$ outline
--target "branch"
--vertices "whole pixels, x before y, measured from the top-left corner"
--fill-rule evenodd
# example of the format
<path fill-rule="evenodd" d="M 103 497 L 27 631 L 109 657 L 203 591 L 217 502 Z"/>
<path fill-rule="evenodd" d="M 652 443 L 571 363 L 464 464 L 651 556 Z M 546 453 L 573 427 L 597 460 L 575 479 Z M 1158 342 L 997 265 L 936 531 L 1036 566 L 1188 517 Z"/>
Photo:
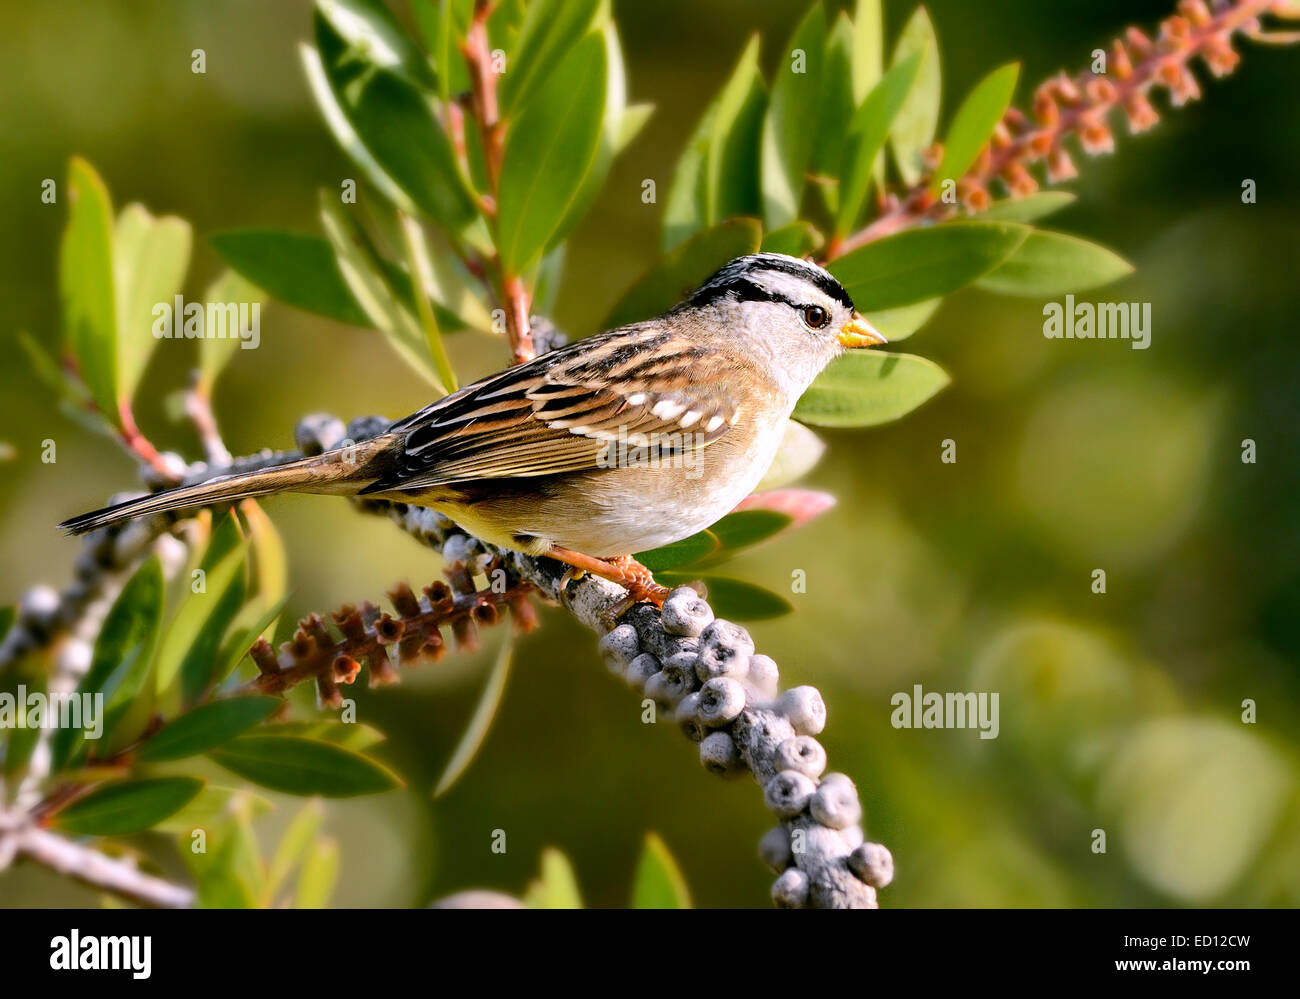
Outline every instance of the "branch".
<path fill-rule="evenodd" d="M 493 70 L 487 21 L 495 6 L 494 0 L 476 0 L 473 15 L 461 52 L 468 65 L 472 91 L 470 110 L 477 122 L 482 140 L 487 177 L 490 193 L 480 204 L 485 214 L 495 223 L 504 150 L 505 128 L 499 114 L 496 74 Z M 500 274 L 499 296 L 505 308 L 507 333 L 515 364 L 531 360 L 535 355 L 529 320 L 530 295 L 520 275 L 508 273 L 497 254 L 494 261 Z"/>
<path fill-rule="evenodd" d="M 1231 48 L 1234 35 L 1260 37 L 1258 17 L 1270 11 L 1281 17 L 1296 17 L 1298 12 L 1279 0 L 1232 0 L 1218 3 L 1213 14 L 1203 0 L 1181 0 L 1178 13 L 1161 23 L 1159 39 L 1153 42 L 1137 28 L 1130 28 L 1123 39 L 1115 39 L 1108 57 L 1109 73 L 1100 75 L 1085 71 L 1072 78 L 1063 73 L 1043 83 L 1035 92 L 1032 119 L 1017 108 L 1008 109 L 990 141 L 970 170 L 956 183 L 961 206 L 938 200 L 929 188 L 933 179 L 928 175 L 900 197 L 891 197 L 885 211 L 864 228 L 827 248 L 826 260 L 833 260 L 871 242 L 910 227 L 951 217 L 962 208 L 975 214 L 990 203 L 989 184 L 998 179 L 1013 198 L 1033 193 L 1039 186 L 1027 168 L 1045 160 L 1048 183 L 1072 179 L 1077 172 L 1063 144 L 1074 135 L 1088 155 L 1114 152 L 1114 137 L 1107 120 L 1115 108 L 1123 108 L 1132 134 L 1143 132 L 1158 122 L 1158 115 L 1147 96 L 1153 87 L 1167 88 L 1175 108 L 1201 95 L 1188 64 L 1199 56 L 1216 78 L 1231 74 L 1241 57 Z"/>
<path fill-rule="evenodd" d="M 94 849 L 72 841 L 20 818 L 15 823 L 13 813 L 0 810 L 0 871 L 12 860 L 24 858 L 95 889 L 107 892 L 138 905 L 156 908 L 187 908 L 193 906 L 196 898 L 192 890 L 142 872 L 129 860 L 109 857 Z"/>
<path fill-rule="evenodd" d="M 815 739 L 825 722 L 825 704 L 816 689 L 806 686 L 779 692 L 777 666 L 769 657 L 755 654 L 753 641 L 742 627 L 715 618 L 709 603 L 688 587 L 675 590 L 661 611 L 645 604 L 635 606 L 612 631 L 606 628 L 607 613 L 626 596 L 622 587 L 591 575 L 572 581 L 566 566 L 552 559 L 495 549 L 465 534 L 452 521 L 432 509 L 372 498 L 356 498 L 352 502 L 364 512 L 386 516 L 408 534 L 457 565 L 468 552 L 483 551 L 514 578 L 532 586 L 539 595 L 565 607 L 582 624 L 603 636 L 599 646 L 608 666 L 671 718 L 699 747 L 700 761 L 707 770 L 727 777 L 748 770 L 763 789 L 766 802 L 781 822 L 763 837 L 759 853 L 779 876 L 773 886 L 773 899 L 783 907 L 859 908 L 876 907 L 876 892 L 892 879 L 892 858 L 884 846 L 865 842 L 860 823 L 862 811 L 854 783 L 843 774 L 823 774 L 827 754 Z M 386 428 L 387 421 L 373 417 L 352 422 L 346 436 L 357 442 Z M 342 438 L 316 437 L 304 451 L 328 450 Z M 311 426 L 339 428 L 338 421 L 316 419 Z M 300 423 L 297 437 L 303 443 L 308 431 Z"/>
<path fill-rule="evenodd" d="M 315 679 L 321 704 L 337 708 L 343 704 L 337 685 L 354 683 L 363 661 L 369 666 L 371 687 L 391 684 L 399 679 L 391 664 L 389 650 L 395 647 L 399 663 L 410 666 L 425 658 L 440 659 L 446 648 L 440 629 L 450 627 L 458 648 L 472 651 L 477 648 L 476 624 L 496 624 L 502 605 L 511 609 L 520 630 L 531 630 L 537 621 L 527 600 L 528 584 L 518 582 L 507 588 L 475 591 L 468 573 L 453 566 L 448 575 L 468 585 L 460 593 L 439 581 L 424 589 L 418 598 L 408 585 L 400 584 L 387 594 L 399 616 L 395 618 L 368 602 L 358 609 L 348 604 L 331 615 L 339 634 L 336 638 L 318 614 L 303 619 L 292 640 L 283 644 L 278 655 L 263 637 L 249 652 L 260 674 L 244 686 L 248 692 L 279 695 L 310 679 Z"/>

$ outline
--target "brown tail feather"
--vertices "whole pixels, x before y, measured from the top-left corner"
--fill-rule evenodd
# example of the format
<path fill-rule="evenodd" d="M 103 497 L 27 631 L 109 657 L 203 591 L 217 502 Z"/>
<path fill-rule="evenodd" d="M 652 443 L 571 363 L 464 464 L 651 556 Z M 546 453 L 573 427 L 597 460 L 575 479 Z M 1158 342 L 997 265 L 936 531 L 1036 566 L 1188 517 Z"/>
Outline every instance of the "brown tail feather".
<path fill-rule="evenodd" d="M 283 492 L 297 492 L 350 495 L 376 479 L 383 467 L 383 460 L 393 442 L 393 437 L 386 436 L 363 442 L 351 448 L 340 449 L 251 472 L 222 476 L 195 485 L 179 487 L 109 506 L 65 521 L 57 526 L 70 534 L 79 535 L 107 526 L 158 513 L 229 503 L 242 499 Z"/>

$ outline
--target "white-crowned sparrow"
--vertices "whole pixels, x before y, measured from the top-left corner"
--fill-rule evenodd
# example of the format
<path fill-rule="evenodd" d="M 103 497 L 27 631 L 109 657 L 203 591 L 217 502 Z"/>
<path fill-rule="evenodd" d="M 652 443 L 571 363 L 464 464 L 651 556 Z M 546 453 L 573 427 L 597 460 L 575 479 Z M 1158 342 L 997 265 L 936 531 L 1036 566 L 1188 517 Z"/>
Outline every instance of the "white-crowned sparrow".
<path fill-rule="evenodd" d="M 858 313 L 844 288 L 824 269 L 796 257 L 760 252 L 727 263 L 684 302 L 662 316 L 589 337 L 473 383 L 389 427 L 386 433 L 356 445 L 245 474 L 225 476 L 111 506 L 67 521 L 60 526 L 75 534 L 153 513 L 212 505 L 285 491 L 373 496 L 435 508 L 487 542 L 535 555 L 546 555 L 627 586 L 632 598 L 661 602 L 666 592 L 630 554 L 674 542 L 713 524 L 753 490 L 772 462 L 797 399 L 841 350 L 886 342 Z"/>

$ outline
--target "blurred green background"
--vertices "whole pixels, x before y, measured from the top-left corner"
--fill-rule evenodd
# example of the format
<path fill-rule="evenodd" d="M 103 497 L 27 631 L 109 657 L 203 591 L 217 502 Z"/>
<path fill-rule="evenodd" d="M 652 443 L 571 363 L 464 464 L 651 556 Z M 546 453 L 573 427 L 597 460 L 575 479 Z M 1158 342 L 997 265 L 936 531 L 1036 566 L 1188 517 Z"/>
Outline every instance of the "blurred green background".
<path fill-rule="evenodd" d="M 896 426 L 826 435 L 831 449 L 808 483 L 840 497 L 832 514 L 736 561 L 734 572 L 784 591 L 795 567 L 809 579 L 794 616 L 752 627 L 758 646 L 778 659 L 786 684 L 816 683 L 828 699 L 830 764 L 854 777 L 864 797 L 867 834 L 893 849 L 899 876 L 882 897 L 887 906 L 1026 906 L 1295 905 L 1300 899 L 1300 673 L 1297 342 L 1300 125 L 1300 52 L 1248 45 L 1236 76 L 1207 84 L 1205 101 L 1166 113 L 1155 132 L 1133 140 L 1120 125 L 1117 157 L 1080 161 L 1079 203 L 1048 224 L 1112 246 L 1139 266 L 1136 275 L 1084 298 L 1152 302 L 1153 345 L 1043 339 L 1041 303 L 960 293 L 904 348 L 944 364 L 955 384 Z M 17 453 L 0 467 L 0 600 L 11 603 L 32 582 L 66 583 L 77 547 L 52 525 L 134 484 L 129 459 L 67 422 L 28 369 L 12 335 L 22 327 L 53 344 L 57 326 L 56 250 L 66 208 L 39 201 L 43 178 L 63 179 L 69 154 L 90 158 L 121 205 L 133 199 L 195 223 L 197 256 L 185 290 L 196 295 L 220 269 L 205 235 L 245 224 L 316 230 L 316 190 L 352 173 L 317 117 L 295 51 L 310 32 L 310 0 L 51 0 L 37 5 L 4 0 L 0 49 L 0 194 L 4 364 L 0 366 L 0 437 Z M 443 800 L 430 792 L 463 728 L 501 635 L 486 633 L 484 651 L 407 674 L 399 688 L 356 692 L 360 717 L 390 734 L 385 755 L 410 781 L 406 791 L 329 806 L 327 829 L 343 841 L 338 905 L 411 906 L 469 886 L 521 891 L 549 844 L 570 855 L 589 905 L 624 905 L 644 833 L 659 831 L 680 862 L 699 905 L 765 905 L 769 881 L 754 846 L 770 822 L 752 782 L 711 779 L 673 727 L 641 725 L 638 699 L 599 665 L 592 637 L 558 611 L 543 611 L 543 628 L 521 642 L 507 697 L 479 759 Z M 751 32 L 761 31 L 769 67 L 806 5 L 748 0 L 617 0 L 632 97 L 659 107 L 573 240 L 555 321 L 576 336 L 588 333 L 656 253 L 660 207 L 640 202 L 643 177 L 666 187 L 679 148 Z M 401 416 L 428 401 L 379 336 L 273 305 L 264 312 L 261 350 L 239 352 L 217 388 L 217 411 L 233 452 L 290 446 L 293 423 L 305 411 Z M 1171 3 L 1104 0 L 933 0 L 945 76 L 945 110 L 994 64 L 1022 59 L 1021 107 L 1033 83 L 1064 67 L 1079 69 L 1130 22 L 1152 27 Z M 383 522 L 321 497 L 281 497 L 266 503 L 290 547 L 294 615 L 379 595 L 395 581 L 437 579 L 438 560 Z M 894 730 L 889 697 L 918 683 L 928 691 L 998 690 L 1002 733 Z M 191 431 L 169 421 L 162 399 L 183 382 L 194 345 L 179 341 L 155 352 L 137 416 L 154 441 L 195 455 Z M 0 876 L 0 905 L 94 904 L 93 894 L 26 867 Z M 503 345 L 467 333 L 450 341 L 461 375 L 475 377 L 505 363 Z M 291 811 L 289 800 L 265 821 L 266 844 Z M 912 8 L 892 2 L 886 16 L 895 32 Z M 58 463 L 40 464 L 42 439 L 58 441 Z M 207 75 L 190 73 L 193 48 L 207 50 Z M 1258 204 L 1241 204 L 1242 179 L 1257 181 Z M 944 438 L 957 441 L 957 464 L 939 462 Z M 1242 439 L 1257 441 L 1258 463 L 1241 463 Z M 1093 569 L 1107 570 L 1107 594 L 1091 593 Z M 1244 698 L 1258 704 L 1258 724 L 1241 723 Z M 1107 853 L 1092 853 L 1092 830 L 1107 831 Z M 507 832 L 506 854 L 489 850 L 496 828 Z"/>

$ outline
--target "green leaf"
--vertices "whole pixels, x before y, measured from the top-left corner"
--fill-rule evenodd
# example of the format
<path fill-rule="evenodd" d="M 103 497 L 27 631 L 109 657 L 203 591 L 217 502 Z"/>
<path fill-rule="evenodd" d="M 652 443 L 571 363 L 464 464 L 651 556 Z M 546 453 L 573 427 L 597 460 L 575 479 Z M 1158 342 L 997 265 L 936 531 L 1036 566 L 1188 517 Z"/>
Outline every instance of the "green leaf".
<path fill-rule="evenodd" d="M 845 155 L 846 161 L 841 183 L 837 216 L 837 232 L 842 235 L 848 233 L 858 222 L 873 176 L 874 166 L 879 158 L 891 126 L 916 82 L 921 62 L 920 54 L 914 54 L 891 68 L 873 89 L 853 117 Z"/>
<path fill-rule="evenodd" d="M 179 810 L 198 794 L 204 783 L 201 779 L 186 777 L 165 777 L 120 781 L 99 788 L 57 813 L 52 822 L 54 828 L 75 835 L 122 836 L 147 830 Z"/>
<path fill-rule="evenodd" d="M 943 156 L 931 182 L 930 189 L 932 194 L 938 194 L 945 180 L 957 180 L 966 174 L 980 152 L 988 143 L 995 127 L 1002 118 L 1010 102 L 1018 77 L 1020 67 L 1018 63 L 1011 63 L 998 68 L 987 75 L 976 85 L 955 114 L 944 141 Z"/>
<path fill-rule="evenodd" d="M 607 72 L 606 43 L 600 34 L 590 34 L 577 43 L 559 65 L 549 74 L 519 118 L 508 130 L 500 185 L 498 219 L 502 265 L 509 274 L 520 274 L 540 255 L 569 212 L 596 157 L 604 121 Z"/>
<path fill-rule="evenodd" d="M 364 723 L 319 720 L 280 722 L 268 727 L 263 734 L 275 736 L 291 736 L 326 742 L 357 752 L 361 752 L 385 740 L 384 734 L 377 729 Z"/>
<path fill-rule="evenodd" d="M 717 550 L 721 544 L 719 540 L 709 529 L 664 546 L 637 554 L 636 559 L 653 572 L 673 569 L 694 563 Z"/>
<path fill-rule="evenodd" d="M 290 595 L 285 594 L 253 620 L 251 624 L 242 629 L 236 628 L 236 632 L 226 642 L 218 655 L 212 672 L 211 681 L 214 686 L 220 685 L 244 658 L 259 636 L 266 635 L 269 641 L 275 625 Z"/>
<path fill-rule="evenodd" d="M 852 22 L 851 75 L 854 106 L 859 106 L 881 77 L 883 64 L 883 17 L 880 0 L 858 0 Z"/>
<path fill-rule="evenodd" d="M 472 6 L 472 0 L 414 0 L 412 6 L 414 15 L 430 53 L 436 70 L 439 96 L 445 106 L 453 95 L 469 91 L 471 86 L 466 65 L 457 48 L 457 41 L 463 34 Z"/>
<path fill-rule="evenodd" d="M 875 310 L 868 317 L 875 328 L 885 336 L 890 344 L 894 344 L 909 337 L 924 325 L 932 316 L 942 302 L 942 298 L 935 298 L 891 309 Z"/>
<path fill-rule="evenodd" d="M 798 422 L 791 420 L 787 424 L 782 440 L 774 460 L 754 491 L 763 491 L 779 488 L 799 480 L 815 467 L 825 451 L 825 445 L 815 433 Z"/>
<path fill-rule="evenodd" d="M 540 877 L 530 883 L 523 896 L 523 900 L 530 908 L 547 909 L 581 909 L 583 906 L 573 867 L 563 853 L 556 849 L 548 847 L 542 851 Z"/>
<path fill-rule="evenodd" d="M 627 106 L 619 120 L 615 143 L 615 154 L 620 153 L 632 143 L 647 124 L 655 109 L 655 104 L 643 102 Z"/>
<path fill-rule="evenodd" d="M 704 190 L 707 153 L 717 104 L 716 99 L 706 109 L 678 159 L 665 203 L 661 247 L 664 252 L 669 252 L 705 226 Z"/>
<path fill-rule="evenodd" d="M 299 873 L 293 906 L 298 909 L 322 909 L 326 907 L 336 884 L 340 867 L 340 854 L 338 842 L 331 838 L 323 838 L 310 844 Z"/>
<path fill-rule="evenodd" d="M 592 164 L 560 222 L 545 244 L 545 251 L 553 250 L 576 226 L 604 187 L 615 157 L 620 137 L 626 104 L 626 78 L 620 41 L 613 23 L 608 23 L 601 32 L 606 52 L 606 95 L 600 137 Z"/>
<path fill-rule="evenodd" d="M 874 351 L 857 351 L 842 356 L 831 363 L 799 401 L 794 414 L 796 418 L 815 425 L 831 427 L 858 427 L 871 426 L 897 419 L 921 405 L 948 384 L 950 378 L 940 367 L 927 359 L 907 354 L 891 354 Z"/>
<path fill-rule="evenodd" d="M 283 833 L 268 869 L 266 893 L 266 903 L 271 905 L 292 871 L 309 851 L 320 827 L 323 816 L 323 809 L 319 799 L 311 799 L 304 803 Z"/>
<path fill-rule="evenodd" d="M 891 65 L 896 66 L 914 54 L 921 53 L 917 79 L 895 121 L 890 134 L 890 143 L 899 172 L 905 184 L 911 186 L 919 182 L 925 171 L 923 153 L 934 141 L 939 115 L 941 95 L 941 69 L 937 39 L 926 8 L 919 6 L 906 25 L 895 46 Z"/>
<path fill-rule="evenodd" d="M 331 74 L 326 65 L 326 58 L 312 46 L 302 43 L 298 49 L 308 85 L 329 130 L 342 150 L 386 199 L 403 210 L 414 212 L 415 206 L 394 180 L 379 164 L 358 135 L 333 86 Z M 322 38 L 323 51 L 328 53 L 331 60 L 340 56 L 344 49 L 342 41 L 324 19 L 317 15 L 315 23 L 318 37 Z"/>
<path fill-rule="evenodd" d="M 1032 222 L 1067 207 L 1077 199 L 1075 194 L 1061 191 L 1041 191 L 1030 195 L 1008 198 L 995 202 L 978 215 L 980 220 L 989 221 Z"/>
<path fill-rule="evenodd" d="M 433 793 L 434 798 L 442 796 L 466 771 L 484 742 L 501 703 L 511 668 L 514 643 L 508 634 L 497 655 L 472 716 L 437 784 Z"/>
<path fill-rule="evenodd" d="M 810 255 L 821 248 L 825 241 L 823 236 L 811 223 L 804 221 L 796 221 L 778 229 L 765 232 L 762 239 L 761 248 L 762 252 L 775 252 L 797 257 Z"/>
<path fill-rule="evenodd" d="M 1133 272 L 1133 266 L 1110 250 L 1074 236 L 1035 229 L 1018 248 L 999 266 L 978 281 L 978 287 L 995 293 L 1036 297 L 1048 297 L 1086 290 L 1112 282 Z"/>
<path fill-rule="evenodd" d="M 361 754 L 324 741 L 284 735 L 243 735 L 208 753 L 211 759 L 241 777 L 272 790 L 295 795 L 321 795 L 327 797 L 346 797 L 378 793 L 402 786 L 400 779 L 384 766 Z"/>
<path fill-rule="evenodd" d="M 267 296 L 263 290 L 232 269 L 225 269 L 206 289 L 202 300 L 209 309 L 212 305 L 237 306 L 247 304 L 250 310 L 264 302 Z M 210 386 L 236 352 L 246 340 L 233 336 L 224 338 L 206 337 L 199 341 L 200 366 L 205 382 Z"/>
<path fill-rule="evenodd" d="M 625 293 L 605 321 L 605 329 L 613 328 L 659 315 L 678 304 L 729 260 L 758 251 L 761 239 L 761 226 L 754 219 L 733 219 L 699 233 L 666 255 Z"/>
<path fill-rule="evenodd" d="M 815 141 L 821 97 L 821 76 L 825 56 L 827 29 L 825 14 L 819 1 L 813 5 L 795 31 L 779 61 L 763 127 L 761 151 L 761 179 L 764 221 L 774 229 L 797 220 L 805 184 L 805 175 Z"/>
<path fill-rule="evenodd" d="M 166 699 L 170 707 L 193 702 L 207 689 L 225 633 L 242 606 L 245 593 L 244 565 L 249 543 L 240 538 L 237 520 L 232 513 L 225 517 L 214 534 L 201 566 L 203 590 L 193 592 L 194 580 L 187 579 L 183 599 L 164 636 L 157 658 L 155 691 L 164 698 L 179 680 L 175 694 Z"/>
<path fill-rule="evenodd" d="M 116 319 L 113 258 L 113 216 L 109 192 L 91 165 L 77 156 L 70 159 L 66 195 L 69 206 L 68 220 L 61 241 L 59 281 L 65 342 L 74 356 L 81 377 L 106 420 L 118 426 Z"/>
<path fill-rule="evenodd" d="M 424 215 L 453 231 L 461 229 L 476 218 L 478 210 L 459 167 L 450 139 L 436 120 L 425 96 L 401 77 L 383 70 L 373 70 L 365 77 L 335 92 L 359 138 L 386 174 L 395 181 Z"/>
<path fill-rule="evenodd" d="M 768 539 L 791 525 L 794 519 L 787 514 L 769 510 L 744 510 L 730 513 L 717 522 L 709 529 L 717 538 L 721 546 L 719 554 L 730 554 Z"/>
<path fill-rule="evenodd" d="M 733 73 L 719 95 L 711 124 L 704 173 L 704 219 L 709 225 L 735 216 L 756 214 L 760 208 L 759 171 L 762 128 L 767 97 L 758 65 L 759 37 L 754 35 L 743 52 Z"/>
<path fill-rule="evenodd" d="M 98 736 L 101 743 L 110 733 L 110 724 L 118 719 L 108 717 L 109 709 L 129 700 L 139 691 L 153 658 L 163 612 L 164 580 L 158 556 L 150 555 L 135 571 L 115 599 L 96 637 L 90 667 L 78 685 L 77 694 L 103 695 L 104 727 Z M 58 772 L 78 756 L 86 744 L 84 728 L 62 728 L 55 733 L 53 744 L 54 771 Z"/>
<path fill-rule="evenodd" d="M 663 585 L 672 587 L 700 580 L 706 585 L 710 604 L 719 617 L 735 620 L 758 620 L 779 617 L 791 612 L 794 608 L 785 598 L 756 584 L 743 580 L 707 574 L 703 575 L 687 572 L 670 572 L 657 575 L 657 581 Z"/>
<path fill-rule="evenodd" d="M 401 357 L 416 371 L 445 394 L 446 387 L 441 385 L 432 363 L 423 329 L 399 289 L 390 278 L 381 258 L 366 234 L 348 211 L 326 192 L 322 192 L 320 203 L 322 223 L 345 283 L 374 326 L 382 332 Z"/>
<path fill-rule="evenodd" d="M 689 891 L 681 871 L 665 844 L 657 834 L 648 833 L 634 879 L 631 907 L 635 909 L 688 909 L 692 907 Z"/>
<path fill-rule="evenodd" d="M 226 822 L 230 814 L 241 807 L 247 807 L 253 815 L 267 814 L 274 809 L 269 798 L 255 794 L 246 788 L 234 788 L 215 785 L 208 783 L 186 806 L 153 827 L 156 832 L 186 836 L 186 847 L 190 846 L 189 836 L 197 828 L 212 829 L 219 824 Z"/>
<path fill-rule="evenodd" d="M 414 84 L 433 87 L 438 81 L 430 69 L 428 59 L 410 38 L 382 0 L 317 0 L 315 7 L 343 41 L 361 57 L 372 64 L 399 74 Z"/>
<path fill-rule="evenodd" d="M 266 874 L 252 822 L 258 801 L 244 792 L 232 798 L 221 822 L 208 830 L 207 853 L 194 853 L 189 837 L 185 836 L 180 853 L 196 879 L 200 908 L 256 908 L 265 896 Z"/>
<path fill-rule="evenodd" d="M 905 231 L 870 243 L 832 262 L 828 269 L 844 285 L 860 312 L 869 315 L 875 310 L 911 304 L 951 293 L 991 271 L 1009 257 L 1025 239 L 1030 230 L 1014 223 L 960 221 Z"/>
<path fill-rule="evenodd" d="M 172 308 L 174 298 L 180 291 L 189 262 L 192 235 L 189 223 L 175 216 L 154 217 L 141 204 L 130 204 L 119 214 L 113 233 L 114 294 L 116 307 L 116 393 L 118 399 L 130 401 L 152 352 L 159 340 L 153 335 L 154 307 L 161 302 Z M 177 314 L 172 320 L 178 325 L 182 318 Z"/>
<path fill-rule="evenodd" d="M 528 5 L 508 71 L 500 79 L 499 96 L 502 112 L 507 113 L 521 106 L 538 93 L 549 71 L 560 64 L 575 43 L 589 31 L 602 5 L 601 0 L 533 0 Z"/>
<path fill-rule="evenodd" d="M 169 722 L 143 745 L 137 756 L 141 761 L 156 762 L 180 759 L 200 754 L 218 746 L 269 717 L 284 704 L 279 698 L 268 696 L 240 696 L 202 704 Z"/>
<path fill-rule="evenodd" d="M 209 237 L 209 242 L 223 261 L 244 278 L 276 299 L 289 305 L 360 327 L 373 325 L 356 302 L 343 278 L 330 245 L 326 239 L 309 234 L 271 229 L 244 229 L 216 233 Z"/>
<path fill-rule="evenodd" d="M 839 184 L 849 123 L 854 116 L 855 103 L 852 78 L 855 44 L 853 23 L 845 12 L 841 11 L 830 33 L 822 76 L 823 92 L 811 164 L 811 169 L 823 199 L 833 216 L 839 203 Z"/>

